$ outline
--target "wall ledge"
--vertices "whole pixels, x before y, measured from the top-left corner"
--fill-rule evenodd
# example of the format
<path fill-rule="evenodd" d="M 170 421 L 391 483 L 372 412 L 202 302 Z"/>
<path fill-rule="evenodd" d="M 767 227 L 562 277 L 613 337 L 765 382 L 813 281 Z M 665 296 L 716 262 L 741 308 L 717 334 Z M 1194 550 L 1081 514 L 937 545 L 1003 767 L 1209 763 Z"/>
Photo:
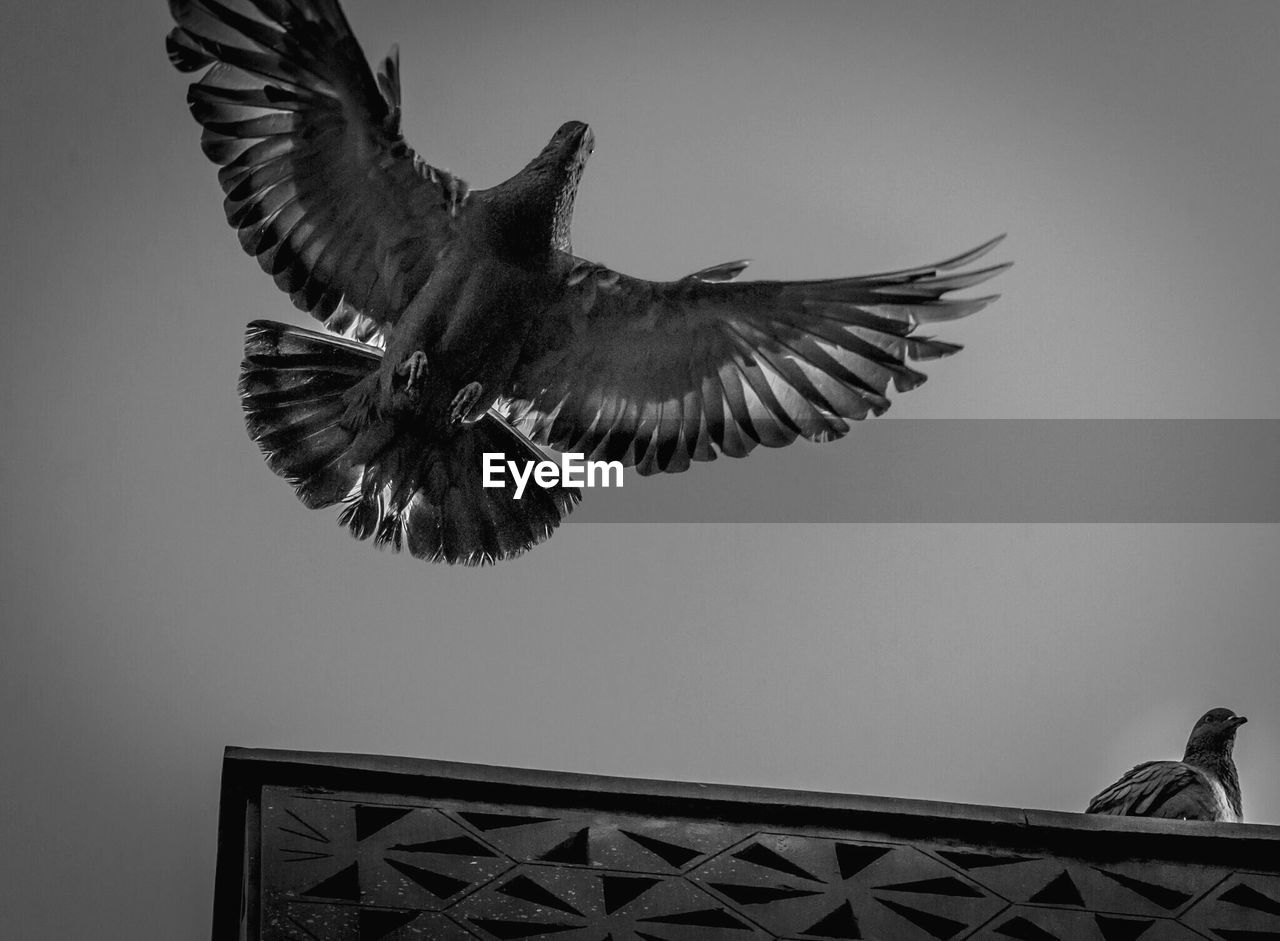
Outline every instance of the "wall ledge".
<path fill-rule="evenodd" d="M 214 939 L 437 939 L 629 941 L 738 938 L 1045 939 L 1280 939 L 1280 827 L 1104 817 L 1051 811 L 519 769 L 423 759 L 231 747 L 224 758 L 213 935 Z"/>

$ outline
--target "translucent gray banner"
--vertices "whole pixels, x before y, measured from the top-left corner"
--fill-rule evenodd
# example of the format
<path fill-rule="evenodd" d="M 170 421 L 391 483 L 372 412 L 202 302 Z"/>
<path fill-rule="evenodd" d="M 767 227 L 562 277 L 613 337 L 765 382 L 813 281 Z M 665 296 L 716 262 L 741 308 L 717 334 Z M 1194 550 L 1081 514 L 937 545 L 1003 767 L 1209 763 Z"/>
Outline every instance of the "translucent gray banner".
<path fill-rule="evenodd" d="M 1280 420 L 873 420 L 858 424 L 844 439 L 819 446 L 800 442 L 776 451 L 759 448 L 744 460 L 721 458 L 679 474 L 642 477 L 628 468 L 622 489 L 589 488 L 573 517 L 579 522 L 754 522 L 1157 523 L 1161 522 L 1280 523 Z"/>

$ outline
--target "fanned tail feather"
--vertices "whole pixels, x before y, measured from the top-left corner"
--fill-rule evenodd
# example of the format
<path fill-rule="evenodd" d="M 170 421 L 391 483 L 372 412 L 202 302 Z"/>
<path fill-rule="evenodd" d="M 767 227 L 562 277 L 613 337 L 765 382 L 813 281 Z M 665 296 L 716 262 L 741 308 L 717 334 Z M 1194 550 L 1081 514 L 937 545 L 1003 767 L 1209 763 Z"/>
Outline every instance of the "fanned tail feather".
<path fill-rule="evenodd" d="M 248 325 L 240 384 L 247 429 L 267 457 L 269 467 L 293 485 L 300 500 L 311 509 L 342 504 L 339 520 L 357 538 L 432 561 L 477 565 L 515 556 L 549 537 L 582 495 L 577 488 L 541 488 L 531 479 L 520 500 L 514 498 L 514 487 L 483 488 L 482 454 L 499 451 L 512 460 L 541 460 L 542 453 L 491 412 L 470 428 L 388 418 L 354 422 L 349 417 L 350 390 L 377 370 L 382 355 L 379 350 L 309 330 L 268 321 L 255 321 Z"/>

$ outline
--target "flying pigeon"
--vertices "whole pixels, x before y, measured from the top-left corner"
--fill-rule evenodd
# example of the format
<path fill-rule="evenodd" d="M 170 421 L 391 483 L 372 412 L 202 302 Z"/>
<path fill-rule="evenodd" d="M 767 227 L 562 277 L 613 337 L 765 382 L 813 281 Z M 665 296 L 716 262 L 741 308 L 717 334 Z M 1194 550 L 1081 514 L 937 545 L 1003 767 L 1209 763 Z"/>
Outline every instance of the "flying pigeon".
<path fill-rule="evenodd" d="M 1234 822 L 1242 822 L 1242 806 L 1239 780 L 1232 754 L 1237 728 L 1248 720 L 1226 708 L 1213 708 L 1199 719 L 1191 732 L 1182 761 L 1153 761 L 1138 765 L 1092 799 L 1085 813 Z"/>
<path fill-rule="evenodd" d="M 514 556 L 548 537 L 582 495 L 574 486 L 530 486 L 519 499 L 512 486 L 482 487 L 482 455 L 488 451 L 531 462 L 546 459 L 538 445 L 632 467 L 641 475 L 681 472 L 694 463 L 805 439 L 825 442 L 845 435 L 853 421 L 888 409 L 887 386 L 909 391 L 926 378 L 908 362 L 945 357 L 961 347 L 914 333 L 919 325 L 961 318 L 995 298 L 947 299 L 946 294 L 984 282 L 1009 266 L 970 267 L 1001 239 L 940 263 L 868 276 L 802 281 L 735 281 L 748 262 L 725 262 L 664 283 L 634 278 L 572 254 L 570 223 L 577 185 L 595 141 L 587 124 L 569 120 L 525 168 L 493 188 L 472 191 L 458 176 L 427 164 L 402 138 L 400 62 L 395 47 L 374 74 L 336 0 L 169 0 L 175 22 L 166 44 L 171 61 L 181 72 L 203 71 L 188 91 L 189 110 L 203 127 L 202 150 L 219 168 L 225 212 L 245 249 L 300 308 L 322 322 L 328 334 L 261 319 L 248 324 L 240 388 L 249 433 L 308 508 L 342 505 L 339 520 L 356 536 L 430 560 L 476 564 Z"/>

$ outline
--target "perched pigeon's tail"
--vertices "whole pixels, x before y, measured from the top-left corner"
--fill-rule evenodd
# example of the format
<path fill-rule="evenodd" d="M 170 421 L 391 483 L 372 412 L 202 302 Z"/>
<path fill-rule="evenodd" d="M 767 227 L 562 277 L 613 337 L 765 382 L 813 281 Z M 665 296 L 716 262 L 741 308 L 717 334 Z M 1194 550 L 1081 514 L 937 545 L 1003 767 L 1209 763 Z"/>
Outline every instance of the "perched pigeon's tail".
<path fill-rule="evenodd" d="M 349 390 L 378 370 L 381 350 L 312 331 L 263 320 L 248 324 L 240 388 L 249 434 L 262 448 L 273 471 L 293 484 L 302 503 L 313 509 L 343 503 L 339 519 L 356 537 L 433 561 L 479 565 L 519 554 L 548 537 L 581 496 L 577 488 L 541 488 L 530 478 L 519 500 L 508 474 L 503 488 L 483 488 L 483 453 L 501 452 L 506 460 L 537 461 L 545 456 L 492 412 L 470 427 L 385 418 L 362 423 L 347 420 Z"/>

